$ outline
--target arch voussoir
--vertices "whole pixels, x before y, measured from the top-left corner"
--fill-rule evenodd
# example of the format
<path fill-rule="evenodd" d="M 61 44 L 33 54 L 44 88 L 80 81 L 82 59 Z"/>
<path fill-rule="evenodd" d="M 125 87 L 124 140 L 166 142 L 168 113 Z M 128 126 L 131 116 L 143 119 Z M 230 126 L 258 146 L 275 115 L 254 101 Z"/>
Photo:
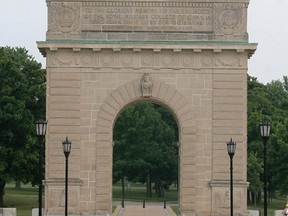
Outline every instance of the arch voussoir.
<path fill-rule="evenodd" d="M 165 101 L 169 102 L 173 95 L 175 94 L 176 90 L 177 89 L 170 87 L 172 86 L 169 86 L 164 96 L 163 97 Z"/>
<path fill-rule="evenodd" d="M 151 95 L 153 95 L 151 96 L 157 98 L 158 97 L 158 93 L 160 88 L 160 83 L 157 79 L 156 81 L 153 81 L 153 86 Z"/>
<path fill-rule="evenodd" d="M 112 92 L 111 96 L 112 96 L 114 100 L 118 103 L 120 107 L 124 107 L 123 106 L 125 103 L 125 99 L 123 98 L 122 97 L 118 88 L 116 91 Z"/>
<path fill-rule="evenodd" d="M 126 84 L 125 83 L 125 88 L 126 88 L 130 99 L 132 99 L 136 97 L 136 94 L 135 89 L 133 83 L 134 82 L 130 82 Z"/>
<path fill-rule="evenodd" d="M 108 97 L 104 103 L 104 104 L 106 103 L 112 107 L 116 110 L 117 113 L 118 111 L 121 107 L 119 103 L 118 104 L 114 97 L 110 96 L 111 97 Z M 100 111 L 104 110 L 103 109 L 103 106 L 102 106 Z"/>
<path fill-rule="evenodd" d="M 135 98 L 140 97 L 142 96 L 141 87 L 140 88 L 141 85 L 140 80 L 136 80 L 132 81 L 135 92 Z"/>
<path fill-rule="evenodd" d="M 101 117 L 99 117 L 97 122 L 97 126 L 108 127 L 110 127 L 111 123 L 110 121 Z"/>
<path fill-rule="evenodd" d="M 166 94 L 168 87 L 169 86 L 165 83 L 162 83 L 161 81 L 158 93 L 157 98 L 161 98 L 162 100 L 166 100 L 165 99 L 164 95 Z"/>
<path fill-rule="evenodd" d="M 124 101 L 129 101 L 130 99 L 130 97 L 127 90 L 126 85 L 124 85 L 120 87 L 119 90 L 119 94 L 120 94 Z"/>
<path fill-rule="evenodd" d="M 178 102 L 183 96 L 177 91 L 176 91 L 171 98 L 169 102 L 170 105 L 171 103 L 171 106 L 175 108 Z"/>
<path fill-rule="evenodd" d="M 105 110 L 105 111 L 100 112 L 98 116 L 109 121 L 112 121 L 114 117 L 113 115 Z"/>
<path fill-rule="evenodd" d="M 118 105 L 114 98 L 110 97 L 109 97 L 102 106 L 100 112 L 105 110 L 105 112 L 107 112 L 114 116 L 116 113 L 117 115 L 117 109 L 118 111 L 117 107 L 120 107 L 119 104 Z"/>

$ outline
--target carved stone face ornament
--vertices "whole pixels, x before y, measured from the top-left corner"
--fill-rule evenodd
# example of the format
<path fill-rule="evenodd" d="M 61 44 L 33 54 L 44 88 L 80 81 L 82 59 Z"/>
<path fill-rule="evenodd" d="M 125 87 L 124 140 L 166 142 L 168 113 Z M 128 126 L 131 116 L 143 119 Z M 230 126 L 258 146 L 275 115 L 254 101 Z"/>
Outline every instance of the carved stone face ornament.
<path fill-rule="evenodd" d="M 142 78 L 142 83 L 141 85 L 142 89 L 142 93 L 143 97 L 150 97 L 152 93 L 152 90 L 153 84 L 149 74 L 148 73 L 144 73 L 143 77 Z"/>

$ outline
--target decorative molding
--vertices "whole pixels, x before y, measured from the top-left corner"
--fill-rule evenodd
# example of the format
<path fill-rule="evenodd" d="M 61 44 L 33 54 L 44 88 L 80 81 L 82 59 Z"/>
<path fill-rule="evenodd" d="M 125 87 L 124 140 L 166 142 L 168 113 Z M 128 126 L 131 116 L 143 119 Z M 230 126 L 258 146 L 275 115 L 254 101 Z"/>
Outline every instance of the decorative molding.
<path fill-rule="evenodd" d="M 81 3 L 67 3 L 69 2 L 61 3 L 57 3 L 53 2 L 48 5 L 48 6 L 51 11 L 52 12 L 48 14 L 52 16 L 48 19 L 52 22 L 48 24 L 48 31 L 53 32 L 55 32 L 67 34 L 78 34 L 79 32 L 80 15 Z"/>
<path fill-rule="evenodd" d="M 239 52 L 239 50 L 222 50 L 221 52 L 217 52 L 210 50 L 201 50 L 201 52 L 195 52 L 195 50 L 183 50 L 175 52 L 172 50 L 162 50 L 160 54 L 154 50 L 146 50 L 142 49 L 136 52 L 131 49 L 122 49 L 116 52 L 117 51 L 111 49 L 101 50 L 94 50 L 82 49 L 76 52 L 71 50 L 59 50 L 56 52 L 50 52 L 50 56 L 49 61 L 51 61 L 50 67 L 70 67 L 79 66 L 98 69 L 111 68 L 118 68 L 123 69 L 127 68 L 136 69 L 150 69 L 154 70 L 165 69 L 171 69 L 178 70 L 182 69 L 221 68 L 242 68 L 246 66 L 244 62 L 247 57 L 244 51 Z"/>
<path fill-rule="evenodd" d="M 214 13 L 213 17 L 214 27 L 214 31 L 216 35 L 223 35 L 221 34 L 228 35 L 239 34 L 244 31 L 243 30 L 243 21 L 244 12 L 245 5 L 243 4 L 231 3 L 215 3 L 214 6 Z"/>

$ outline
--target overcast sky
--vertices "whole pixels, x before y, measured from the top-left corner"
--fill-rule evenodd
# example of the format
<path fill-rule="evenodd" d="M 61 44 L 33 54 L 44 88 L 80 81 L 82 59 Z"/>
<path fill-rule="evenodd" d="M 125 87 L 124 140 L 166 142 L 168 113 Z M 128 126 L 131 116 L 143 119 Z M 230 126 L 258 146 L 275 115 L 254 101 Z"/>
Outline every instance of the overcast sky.
<path fill-rule="evenodd" d="M 288 74 L 287 70 L 288 66 L 288 15 L 287 11 L 288 5 L 288 0 L 250 0 L 248 11 L 248 25 L 249 41 L 258 43 L 258 48 L 256 52 L 249 61 L 249 75 L 256 77 L 260 82 L 265 83 L 275 80 L 282 79 L 283 76 Z M 45 34 L 47 27 L 47 9 L 45 0 L 2 0 L 0 10 L 0 21 L 1 25 L 0 34 L 0 46 L 16 46 L 25 47 L 34 58 L 45 66 L 45 58 L 42 57 L 37 48 L 36 41 L 45 41 Z"/>

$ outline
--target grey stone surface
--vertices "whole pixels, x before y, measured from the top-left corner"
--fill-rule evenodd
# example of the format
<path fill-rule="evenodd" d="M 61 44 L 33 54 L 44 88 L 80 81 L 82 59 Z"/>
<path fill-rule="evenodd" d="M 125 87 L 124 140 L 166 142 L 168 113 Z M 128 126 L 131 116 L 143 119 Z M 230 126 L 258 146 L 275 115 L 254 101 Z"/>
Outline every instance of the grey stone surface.
<path fill-rule="evenodd" d="M 248 210 L 248 216 L 259 216 L 259 211 L 257 210 Z"/>
<path fill-rule="evenodd" d="M 17 209 L 15 208 L 0 208 L 0 216 L 17 216 Z"/>
<path fill-rule="evenodd" d="M 32 216 L 38 216 L 39 214 L 39 208 L 33 208 L 32 211 Z M 42 215 L 44 215 L 44 208 L 42 208 Z"/>

